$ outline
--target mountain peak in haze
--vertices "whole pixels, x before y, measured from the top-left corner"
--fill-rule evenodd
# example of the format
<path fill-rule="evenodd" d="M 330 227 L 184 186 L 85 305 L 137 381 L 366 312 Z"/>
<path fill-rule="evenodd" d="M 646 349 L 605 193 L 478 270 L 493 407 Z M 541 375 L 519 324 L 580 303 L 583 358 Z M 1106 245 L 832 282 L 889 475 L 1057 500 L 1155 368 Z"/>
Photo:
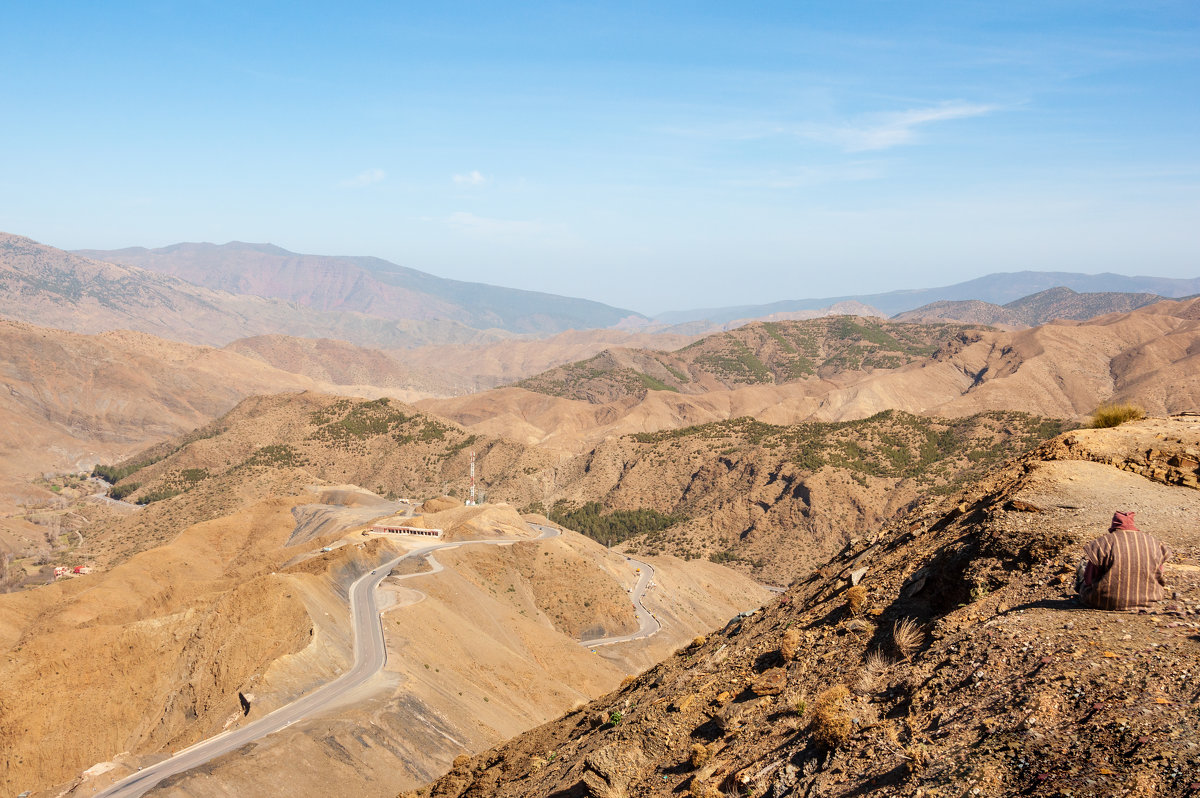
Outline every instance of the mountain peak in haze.
<path fill-rule="evenodd" d="M 1001 305 L 1044 291 L 1064 287 L 1080 293 L 1149 293 L 1168 298 L 1179 298 L 1200 293 L 1200 277 L 1183 279 L 1148 276 L 1129 276 L 1112 273 L 1090 274 L 1067 272 L 1041 272 L 1025 270 L 990 274 L 952 285 L 930 288 L 899 290 L 881 293 L 787 300 L 760 305 L 749 305 L 666 312 L 655 316 L 656 321 L 667 324 L 677 324 L 704 319 L 717 325 L 739 319 L 755 319 L 777 314 L 828 307 L 840 302 L 857 301 L 890 315 L 903 313 L 935 302 L 975 300 Z"/>
<path fill-rule="evenodd" d="M 385 319 L 448 320 L 479 330 L 498 329 L 521 334 L 549 334 L 571 329 L 607 328 L 641 314 L 588 300 L 443 278 L 369 256 L 330 256 L 295 253 L 271 244 L 235 242 L 219 245 L 207 243 L 182 243 L 156 249 L 80 250 L 75 254 L 167 274 L 207 288 L 295 302 L 321 311 L 353 311 Z"/>
<path fill-rule="evenodd" d="M 1102 292 L 1079 292 L 1064 286 L 1058 286 L 1000 305 L 980 300 L 939 301 L 896 315 L 894 321 L 936 321 L 1026 327 L 1038 326 L 1056 319 L 1085 320 L 1110 313 L 1127 312 L 1167 299 L 1156 293 Z"/>

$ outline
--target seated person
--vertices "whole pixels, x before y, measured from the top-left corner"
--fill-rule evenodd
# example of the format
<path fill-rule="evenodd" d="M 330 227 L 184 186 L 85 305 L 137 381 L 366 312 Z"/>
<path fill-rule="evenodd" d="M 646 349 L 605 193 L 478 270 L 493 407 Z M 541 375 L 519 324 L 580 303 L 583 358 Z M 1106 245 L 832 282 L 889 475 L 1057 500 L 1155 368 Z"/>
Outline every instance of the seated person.
<path fill-rule="evenodd" d="M 1084 546 L 1085 557 L 1078 567 L 1076 587 L 1082 601 L 1086 606 L 1106 610 L 1130 610 L 1145 609 L 1152 603 L 1164 599 L 1164 584 L 1163 567 L 1171 551 L 1156 538 L 1138 529 L 1134 522 L 1134 512 L 1116 511 L 1113 517 L 1109 532 Z"/>

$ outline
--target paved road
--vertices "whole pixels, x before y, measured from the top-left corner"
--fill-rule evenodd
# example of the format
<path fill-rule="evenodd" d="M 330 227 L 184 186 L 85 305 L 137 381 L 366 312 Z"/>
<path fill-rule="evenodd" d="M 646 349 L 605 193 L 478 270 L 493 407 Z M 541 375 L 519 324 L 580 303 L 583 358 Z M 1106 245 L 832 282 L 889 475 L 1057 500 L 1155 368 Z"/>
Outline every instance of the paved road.
<path fill-rule="evenodd" d="M 544 540 L 561 535 L 560 530 L 549 526 L 529 524 L 541 533 L 537 538 L 445 542 L 421 547 L 386 563 L 355 581 L 350 587 L 350 609 L 354 632 L 354 665 L 335 680 L 251 723 L 200 742 L 159 763 L 144 768 L 97 794 L 97 798 L 135 798 L 142 795 L 163 779 L 181 773 L 290 725 L 328 707 L 378 672 L 386 662 L 386 649 L 376 596 L 376 588 L 402 560 L 423 558 L 438 550 L 468 545 L 511 545 L 532 540 Z M 640 605 L 640 597 L 652 571 L 648 565 L 641 564 L 645 570 L 639 583 L 639 619 L 645 611 Z M 594 646 L 621 641 L 607 640 L 589 643 Z M 401 577 L 408 578 L 429 574 L 425 572 Z M 442 568 L 434 561 L 435 571 Z"/>
<path fill-rule="evenodd" d="M 626 561 L 641 569 L 639 578 L 631 593 L 639 626 L 638 630 L 628 635 L 600 638 L 582 642 L 582 645 L 593 649 L 598 647 L 647 638 L 661 630 L 661 624 L 653 614 L 644 607 L 643 600 L 646 592 L 654 576 L 654 568 L 648 563 L 631 558 L 626 556 Z"/>

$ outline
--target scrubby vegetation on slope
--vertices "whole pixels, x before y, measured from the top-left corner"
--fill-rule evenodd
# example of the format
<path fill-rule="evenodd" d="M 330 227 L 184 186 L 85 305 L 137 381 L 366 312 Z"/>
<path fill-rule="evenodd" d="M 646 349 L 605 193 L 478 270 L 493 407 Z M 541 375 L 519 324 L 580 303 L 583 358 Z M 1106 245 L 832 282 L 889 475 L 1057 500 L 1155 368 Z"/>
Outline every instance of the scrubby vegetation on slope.
<path fill-rule="evenodd" d="M 317 481 L 362 485 L 384 496 L 435 495 L 448 490 L 463 494 L 467 486 L 469 449 L 476 449 L 480 467 L 493 479 L 527 480 L 550 460 L 510 442 L 485 439 L 392 400 L 361 400 L 308 394 L 250 398 L 209 427 L 173 442 L 167 442 L 105 470 L 111 477 L 119 477 L 110 495 L 149 507 L 121 533 L 132 551 L 168 540 L 183 526 L 227 514 L 256 494 L 283 493 Z"/>
<path fill-rule="evenodd" d="M 843 316 L 799 321 L 755 322 L 734 330 L 707 336 L 674 352 L 622 349 L 607 350 L 586 360 L 562 366 L 516 383 L 520 387 L 549 395 L 592 402 L 608 402 L 624 396 L 644 396 L 649 389 L 691 393 L 756 384 L 780 384 L 814 376 L 828 376 L 836 372 L 893 369 L 933 354 L 940 346 L 972 328 L 964 325 L 899 323 L 870 318 Z"/>
<path fill-rule="evenodd" d="M 743 418 L 672 430 L 634 435 L 602 445 L 578 461 L 585 468 L 550 498 L 580 503 L 598 501 L 605 510 L 651 510 L 679 519 L 669 526 L 630 537 L 625 548 L 640 554 L 670 553 L 687 558 L 705 557 L 749 571 L 765 581 L 785 581 L 855 536 L 905 510 L 922 496 L 949 493 L 1006 459 L 1027 451 L 1071 426 L 1065 422 L 1012 412 L 992 412 L 956 419 L 927 418 L 892 410 L 857 421 L 779 426 Z"/>

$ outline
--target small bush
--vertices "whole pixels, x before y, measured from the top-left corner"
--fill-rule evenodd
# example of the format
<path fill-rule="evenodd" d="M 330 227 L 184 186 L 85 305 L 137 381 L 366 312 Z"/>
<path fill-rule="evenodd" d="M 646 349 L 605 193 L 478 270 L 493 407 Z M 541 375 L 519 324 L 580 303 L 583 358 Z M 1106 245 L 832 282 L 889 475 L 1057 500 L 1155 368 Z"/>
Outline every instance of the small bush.
<path fill-rule="evenodd" d="M 914 621 L 906 618 L 894 624 L 893 629 L 893 643 L 898 654 L 907 662 L 923 642 L 923 633 Z"/>
<path fill-rule="evenodd" d="M 697 743 L 692 746 L 689 758 L 689 763 L 693 769 L 699 768 L 706 764 L 711 758 L 711 753 L 708 747 L 701 743 Z"/>
<path fill-rule="evenodd" d="M 866 588 L 862 585 L 857 585 L 849 588 L 846 592 L 847 609 L 851 615 L 855 616 L 859 614 L 865 605 L 867 596 Z"/>
<path fill-rule="evenodd" d="M 842 684 L 828 689 L 819 695 L 814 704 L 814 715 L 811 724 L 811 732 L 814 739 L 823 746 L 829 749 L 834 749 L 846 743 L 851 737 L 852 726 L 850 718 L 844 708 L 844 704 L 849 695 L 849 690 Z"/>
<path fill-rule="evenodd" d="M 1115 427 L 1129 421 L 1139 420 L 1145 417 L 1145 412 L 1142 408 L 1132 404 L 1102 404 L 1093 413 L 1091 423 L 1092 428 L 1106 428 Z"/>
<path fill-rule="evenodd" d="M 612 726 L 616 726 L 622 721 L 623 717 L 622 713 L 618 710 L 613 710 L 609 716 L 608 721 Z"/>

